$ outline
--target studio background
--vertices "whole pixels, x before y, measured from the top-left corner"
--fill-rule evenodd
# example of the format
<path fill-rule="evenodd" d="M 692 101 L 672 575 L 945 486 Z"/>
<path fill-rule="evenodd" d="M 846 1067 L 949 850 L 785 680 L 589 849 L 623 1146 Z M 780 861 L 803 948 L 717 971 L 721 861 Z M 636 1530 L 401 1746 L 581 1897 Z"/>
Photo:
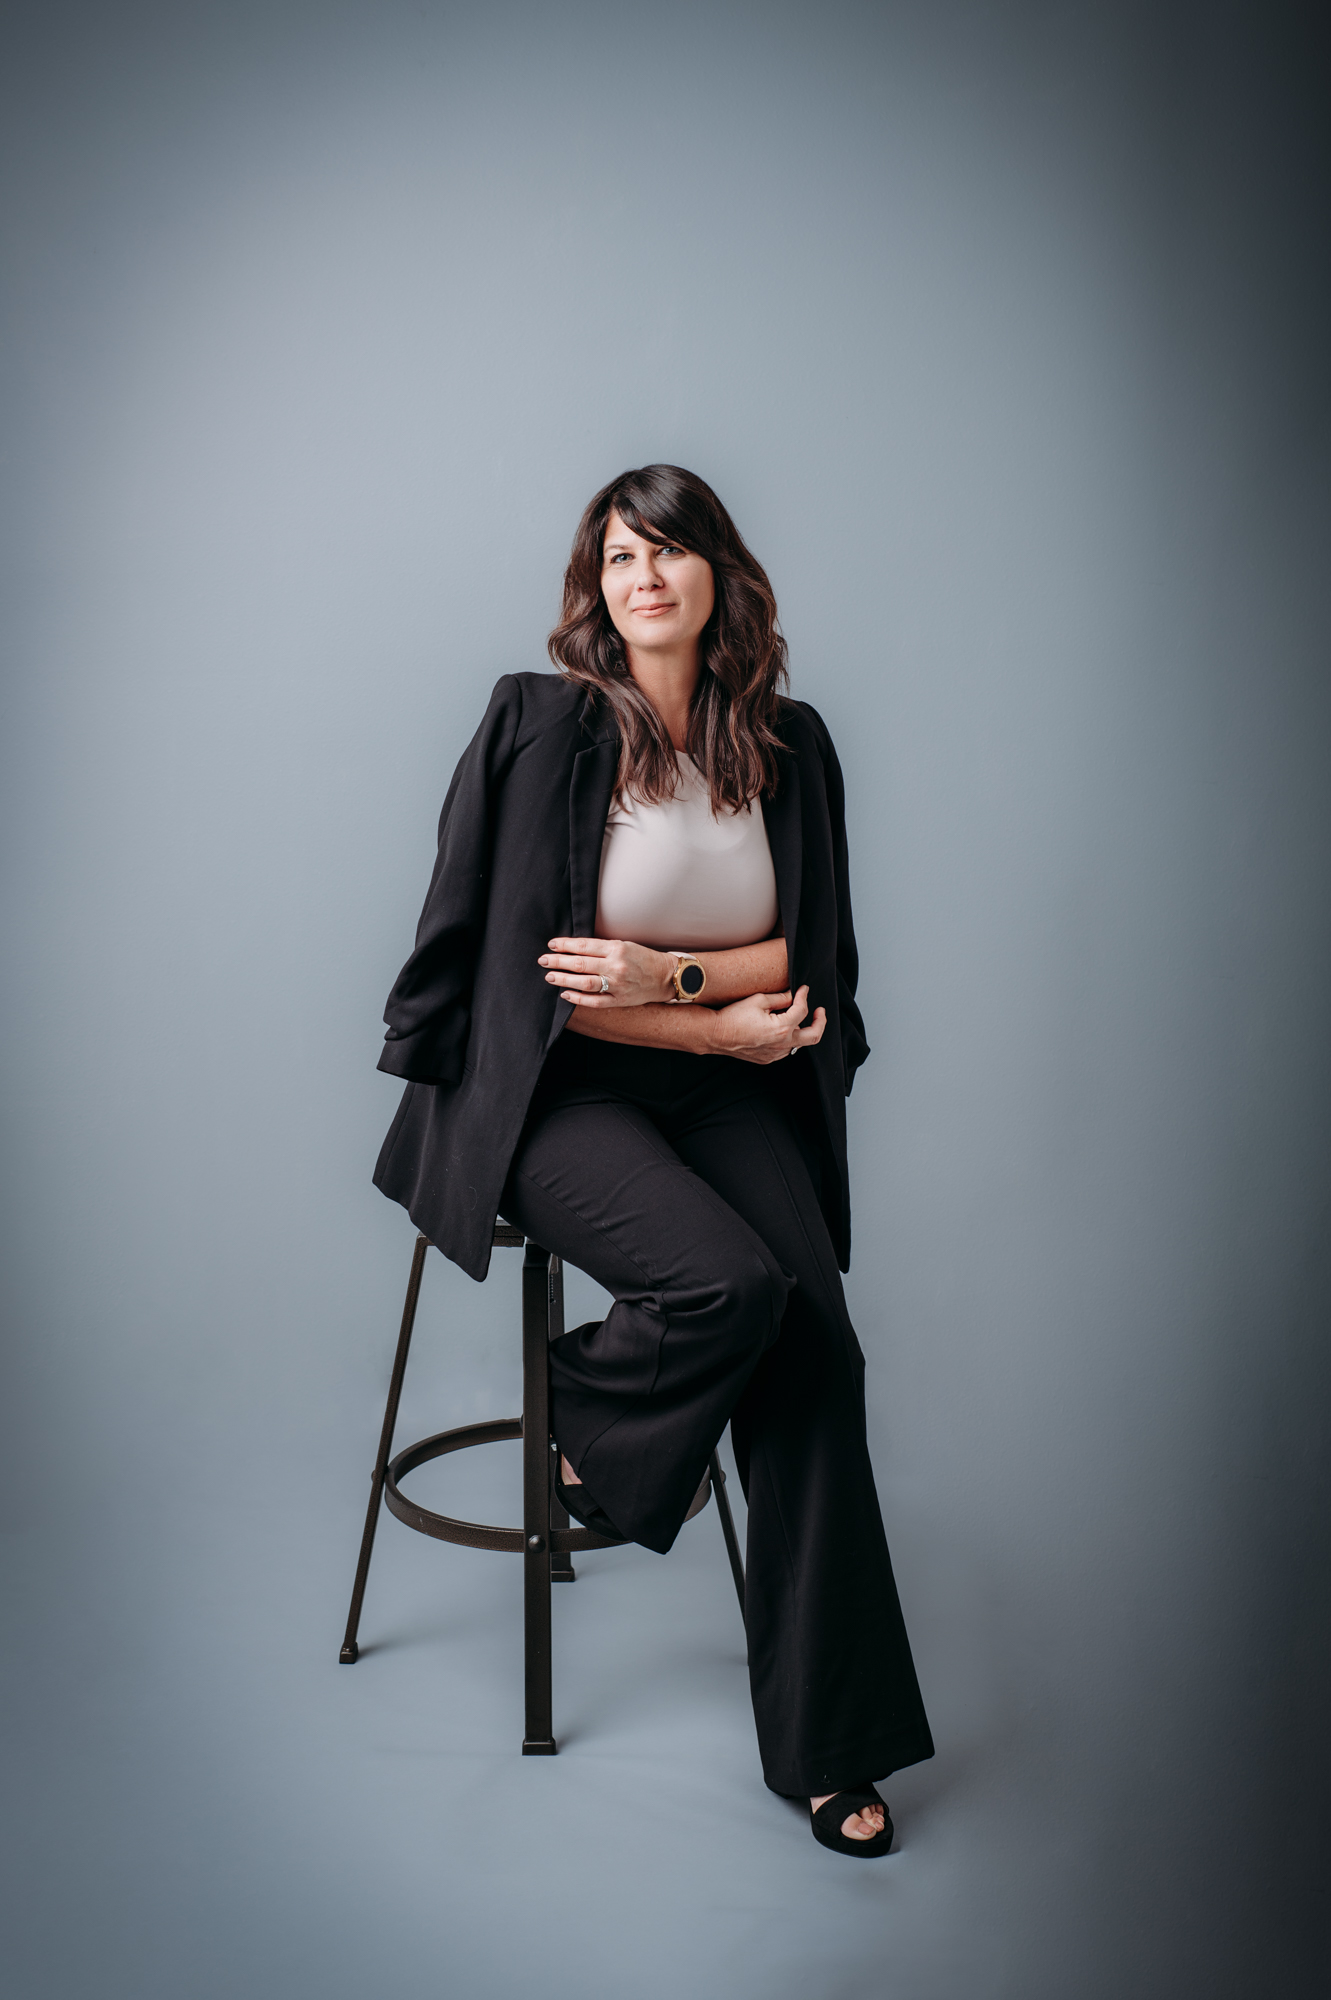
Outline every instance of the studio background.
<path fill-rule="evenodd" d="M 1283 6 L 820 5 L 201 5 L 18 5 L 6 10 L 5 1154 L 6 1984 L 17 2000 L 191 2000 L 541 1990 L 561 2000 L 892 1993 L 894 2000 L 1223 2000 L 1324 1991 L 1328 882 L 1325 67 L 1311 12 Z M 824 713 L 845 765 L 870 1060 L 851 1101 L 855 1249 L 848 1294 L 865 1348 L 883 1507 L 939 1756 L 889 1784 L 901 1852 L 864 1871 L 824 1854 L 759 1780 L 738 1627 L 713 1509 L 665 1557 L 609 1552 L 556 1597 L 556 1760 L 522 1760 L 518 1566 L 382 1527 L 354 1672 L 336 1660 L 413 1232 L 368 1180 L 397 1088 L 375 1072 L 383 998 L 410 944 L 450 771 L 501 672 L 541 669 L 574 520 L 597 485 L 648 459 L 681 461 L 714 484 L 775 582 L 798 693 Z M 498 1256 L 484 1288 L 432 1257 L 400 1438 L 518 1407 L 517 1260 Z M 516 1519 L 516 1446 L 418 1474 L 426 1504 Z"/>

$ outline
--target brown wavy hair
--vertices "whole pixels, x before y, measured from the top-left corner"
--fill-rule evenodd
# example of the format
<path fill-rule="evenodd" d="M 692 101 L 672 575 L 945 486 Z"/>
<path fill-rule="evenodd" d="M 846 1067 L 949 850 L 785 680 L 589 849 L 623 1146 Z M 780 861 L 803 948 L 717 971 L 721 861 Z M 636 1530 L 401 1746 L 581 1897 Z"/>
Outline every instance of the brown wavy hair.
<path fill-rule="evenodd" d="M 631 676 L 622 639 L 611 621 L 601 586 L 604 538 L 610 512 L 615 510 L 630 529 L 652 542 L 671 542 L 709 562 L 715 585 L 715 607 L 700 637 L 701 672 L 691 705 L 686 748 L 708 781 L 713 811 L 734 810 L 776 789 L 780 743 L 776 730 L 781 694 L 788 683 L 786 643 L 779 630 L 775 599 L 768 577 L 744 543 L 718 496 L 697 475 L 674 465 L 656 464 L 623 473 L 594 495 L 579 523 L 565 577 L 561 619 L 548 640 L 549 655 L 567 678 L 594 691 L 611 710 L 622 734 L 618 792 L 649 802 L 663 802 L 674 795 L 679 772 L 675 752 L 658 712 Z"/>

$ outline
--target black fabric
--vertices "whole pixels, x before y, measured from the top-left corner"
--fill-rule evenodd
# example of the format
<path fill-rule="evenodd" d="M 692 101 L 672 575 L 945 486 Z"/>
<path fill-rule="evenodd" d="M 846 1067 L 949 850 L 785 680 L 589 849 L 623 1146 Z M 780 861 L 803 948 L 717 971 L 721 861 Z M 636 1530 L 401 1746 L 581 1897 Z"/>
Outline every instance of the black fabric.
<path fill-rule="evenodd" d="M 500 679 L 478 732 L 457 766 L 441 815 L 437 861 L 412 951 L 385 1008 L 389 1034 L 378 1067 L 409 1082 L 375 1167 L 375 1181 L 445 1253 L 476 1279 L 485 1276 L 500 1194 L 545 1056 L 572 1012 L 536 962 L 553 935 L 592 935 L 603 834 L 618 766 L 619 738 L 611 717 L 583 691 L 557 675 L 524 673 Z M 810 985 L 810 1008 L 827 1008 L 828 1028 L 819 1046 L 780 1066 L 776 1084 L 810 1151 L 820 1199 L 841 1267 L 848 1267 L 850 1231 L 844 1098 L 868 1050 L 855 998 L 857 959 L 850 907 L 841 773 L 826 728 L 807 704 L 784 702 L 780 726 L 784 743 L 779 790 L 763 805 L 794 985 Z"/>
<path fill-rule="evenodd" d="M 618 1047 L 566 1034 L 547 1061 L 503 1196 L 504 1213 L 533 1237 L 602 1284 L 616 1300 L 606 1319 L 570 1330 L 550 1348 L 554 1436 L 596 1502 L 626 1536 L 661 1552 L 671 1547 L 728 1418 L 748 1507 L 746 1618 L 752 1692 L 765 1777 L 769 1787 L 791 1797 L 835 1790 L 931 1756 L 933 1750 L 900 1610 L 866 1444 L 862 1353 L 847 1314 L 837 1263 L 800 1140 L 773 1086 L 776 1070 L 806 1061 L 806 1051 L 769 1070 L 727 1058 Z"/>
<path fill-rule="evenodd" d="M 594 1500 L 584 1484 L 566 1485 L 557 1471 L 554 1482 L 556 1496 L 567 1512 L 583 1526 L 611 1541 L 623 1541 L 627 1539 Z"/>

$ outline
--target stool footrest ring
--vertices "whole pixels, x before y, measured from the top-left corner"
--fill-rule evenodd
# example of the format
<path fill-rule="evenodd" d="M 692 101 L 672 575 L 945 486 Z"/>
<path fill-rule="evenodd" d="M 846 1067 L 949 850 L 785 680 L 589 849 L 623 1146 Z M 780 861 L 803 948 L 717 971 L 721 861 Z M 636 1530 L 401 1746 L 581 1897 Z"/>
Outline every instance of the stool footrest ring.
<path fill-rule="evenodd" d="M 492 1420 L 460 1426 L 425 1439 L 394 1455 L 385 1472 L 384 1499 L 391 1513 L 406 1525 L 433 1538 L 470 1547 L 521 1554 L 525 1551 L 525 1537 L 522 1528 L 495 1527 L 448 1517 L 420 1505 L 400 1491 L 399 1481 L 422 1464 L 457 1450 L 491 1442 L 520 1440 L 524 1432 L 521 1418 Z M 601 1536 L 582 1527 L 550 1530 L 549 1549 L 556 1554 L 622 1546 L 624 1542 Z"/>

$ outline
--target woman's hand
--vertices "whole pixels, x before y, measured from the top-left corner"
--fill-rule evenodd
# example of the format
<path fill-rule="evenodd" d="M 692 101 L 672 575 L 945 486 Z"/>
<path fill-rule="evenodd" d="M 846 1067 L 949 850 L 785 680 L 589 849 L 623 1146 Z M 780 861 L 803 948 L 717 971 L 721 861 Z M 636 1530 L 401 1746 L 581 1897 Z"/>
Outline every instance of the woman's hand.
<path fill-rule="evenodd" d="M 561 996 L 580 1006 L 595 1009 L 623 1008 L 670 1001 L 675 999 L 673 984 L 674 956 L 628 941 L 557 937 L 549 940 L 549 950 L 537 960 L 546 970 L 546 982 L 561 988 Z"/>
<path fill-rule="evenodd" d="M 713 1012 L 713 1032 L 708 1042 L 715 1052 L 758 1064 L 770 1064 L 820 1041 L 826 1026 L 826 1010 L 819 1006 L 805 1026 L 809 988 L 803 984 L 793 996 L 788 992 L 747 996 Z"/>

